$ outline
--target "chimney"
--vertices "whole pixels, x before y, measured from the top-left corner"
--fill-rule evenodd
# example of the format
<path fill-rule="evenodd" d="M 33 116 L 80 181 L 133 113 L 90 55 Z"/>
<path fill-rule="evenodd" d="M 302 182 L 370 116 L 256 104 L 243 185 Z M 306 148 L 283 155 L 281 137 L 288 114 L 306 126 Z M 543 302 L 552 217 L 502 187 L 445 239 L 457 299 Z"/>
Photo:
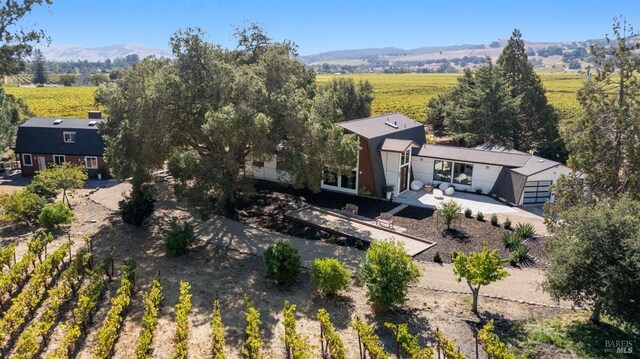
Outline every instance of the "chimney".
<path fill-rule="evenodd" d="M 88 111 L 88 119 L 102 119 L 101 111 Z"/>

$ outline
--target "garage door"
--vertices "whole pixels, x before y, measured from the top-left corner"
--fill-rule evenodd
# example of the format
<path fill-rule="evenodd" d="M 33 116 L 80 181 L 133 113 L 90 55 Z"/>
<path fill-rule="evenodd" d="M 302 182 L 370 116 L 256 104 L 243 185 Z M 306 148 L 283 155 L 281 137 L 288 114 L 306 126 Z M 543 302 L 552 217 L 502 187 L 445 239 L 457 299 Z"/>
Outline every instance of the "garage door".
<path fill-rule="evenodd" d="M 552 183 L 552 181 L 527 181 L 524 191 L 524 197 L 523 204 L 533 204 L 544 203 L 550 198 L 550 194 L 549 187 Z"/>

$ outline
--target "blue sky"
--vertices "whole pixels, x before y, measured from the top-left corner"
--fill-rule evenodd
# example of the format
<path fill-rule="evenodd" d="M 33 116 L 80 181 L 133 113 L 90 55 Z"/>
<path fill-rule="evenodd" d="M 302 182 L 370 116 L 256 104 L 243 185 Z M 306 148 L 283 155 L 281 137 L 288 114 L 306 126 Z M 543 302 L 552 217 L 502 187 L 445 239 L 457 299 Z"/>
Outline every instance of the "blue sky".
<path fill-rule="evenodd" d="M 298 44 L 300 54 L 304 55 L 333 50 L 393 46 L 407 49 L 425 46 L 486 43 L 499 38 L 507 38 L 514 27 L 520 28 L 525 39 L 533 41 L 560 41 L 599 38 L 610 31 L 613 16 L 623 14 L 640 29 L 640 0 L 536 0 L 484 0 L 362 1 L 358 0 L 346 1 L 268 1 L 122 0 L 101 1 L 91 0 L 54 0 L 53 6 L 36 9 L 25 21 L 46 29 L 54 44 L 65 44 L 95 47 L 116 44 L 139 44 L 168 50 L 168 38 L 178 29 L 197 25 L 207 31 L 210 41 L 227 46 L 233 46 L 232 27 L 247 22 L 260 22 L 275 40 L 290 39 Z"/>

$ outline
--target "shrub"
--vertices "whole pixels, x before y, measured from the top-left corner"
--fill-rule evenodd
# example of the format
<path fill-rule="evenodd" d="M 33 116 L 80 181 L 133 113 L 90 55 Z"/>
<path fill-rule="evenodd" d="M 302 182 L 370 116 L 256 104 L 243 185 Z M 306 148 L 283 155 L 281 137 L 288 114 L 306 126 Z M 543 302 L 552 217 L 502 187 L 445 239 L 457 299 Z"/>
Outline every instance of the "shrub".
<path fill-rule="evenodd" d="M 314 260 L 311 270 L 311 279 L 312 281 L 319 291 L 326 295 L 334 295 L 339 291 L 348 288 L 350 279 L 350 273 L 337 259 L 331 258 L 319 258 Z"/>
<path fill-rule="evenodd" d="M 56 197 L 57 192 L 53 184 L 45 178 L 39 176 L 35 176 L 30 184 L 25 187 L 26 190 L 39 196 L 46 199 Z"/>
<path fill-rule="evenodd" d="M 518 223 L 515 229 L 515 232 L 520 238 L 525 239 L 533 238 L 536 234 L 535 228 L 531 224 L 527 223 Z"/>
<path fill-rule="evenodd" d="M 498 226 L 499 224 L 498 218 L 496 214 L 492 214 L 491 218 L 490 219 L 491 224 L 495 226 Z"/>
<path fill-rule="evenodd" d="M 436 212 L 440 217 L 444 225 L 449 229 L 450 229 L 453 222 L 458 216 L 461 210 L 460 204 L 453 200 L 449 200 L 442 203 L 436 207 Z"/>
<path fill-rule="evenodd" d="M 530 259 L 529 254 L 529 248 L 526 244 L 519 242 L 521 243 L 516 243 L 511 249 L 512 255 L 513 253 L 513 257 L 518 263 L 522 263 Z"/>
<path fill-rule="evenodd" d="M 512 228 L 512 223 L 510 219 L 508 218 L 506 218 L 503 224 L 504 224 L 504 228 L 508 230 L 511 230 Z"/>
<path fill-rule="evenodd" d="M 267 268 L 267 277 L 275 281 L 278 285 L 287 287 L 295 283 L 300 272 L 301 262 L 300 257 L 297 250 L 289 240 L 279 240 L 274 244 L 270 245 L 264 253 L 264 257 Z"/>
<path fill-rule="evenodd" d="M 473 216 L 472 210 L 468 208 L 466 210 L 465 208 L 464 214 L 466 218 L 472 218 Z"/>
<path fill-rule="evenodd" d="M 512 232 L 509 232 L 502 235 L 502 241 L 505 247 L 510 250 L 517 244 L 520 244 L 522 240 L 521 239 L 517 234 Z"/>
<path fill-rule="evenodd" d="M 478 211 L 476 215 L 476 219 L 481 222 L 484 221 L 484 216 L 482 212 Z"/>
<path fill-rule="evenodd" d="M 172 217 L 168 230 L 166 231 L 164 240 L 166 249 L 170 255 L 180 255 L 186 253 L 189 245 L 195 241 L 195 237 L 193 225 L 187 221 L 180 223 L 177 217 Z"/>
<path fill-rule="evenodd" d="M 74 214 L 72 210 L 65 204 L 61 202 L 54 203 L 46 204 L 43 208 L 41 212 L 38 217 L 38 221 L 39 225 L 45 228 L 50 231 L 56 227 L 62 224 L 71 224 Z"/>
<path fill-rule="evenodd" d="M 405 251 L 402 244 L 390 241 L 374 241 L 365 254 L 362 263 L 359 274 L 360 280 L 365 283 L 368 289 L 368 299 L 378 308 L 384 310 L 390 309 L 394 306 L 403 304 L 406 300 L 407 291 L 409 284 L 416 282 L 421 275 L 419 268 Z"/>
<path fill-rule="evenodd" d="M 439 251 L 436 251 L 435 255 L 434 253 L 433 261 L 436 263 L 442 263 L 442 259 L 440 254 Z"/>
<path fill-rule="evenodd" d="M 12 222 L 24 222 L 30 225 L 36 221 L 46 202 L 43 198 L 31 192 L 25 190 L 21 190 L 10 194 L 0 195 L 0 219 Z"/>
<path fill-rule="evenodd" d="M 133 225 L 139 227 L 143 225 L 144 221 L 152 215 L 154 210 L 154 199 L 151 191 L 149 187 L 141 187 L 132 191 L 132 193 L 119 202 L 119 207 L 122 217 L 124 223 Z"/>

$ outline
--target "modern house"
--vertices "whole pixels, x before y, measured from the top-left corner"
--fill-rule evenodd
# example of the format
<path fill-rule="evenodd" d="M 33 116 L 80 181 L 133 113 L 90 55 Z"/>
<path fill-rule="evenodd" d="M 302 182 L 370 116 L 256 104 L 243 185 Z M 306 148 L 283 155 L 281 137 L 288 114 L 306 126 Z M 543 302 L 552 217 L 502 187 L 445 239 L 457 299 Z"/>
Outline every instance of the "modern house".
<path fill-rule="evenodd" d="M 493 194 L 514 205 L 543 203 L 552 197 L 548 187 L 557 181 L 560 176 L 574 171 L 560 163 L 522 152 L 502 147 L 487 145 L 470 148 L 426 144 L 426 136 L 423 125 L 400 114 L 391 114 L 337 123 L 346 131 L 357 135 L 360 146 L 359 156 L 351 175 L 336 176 L 326 172 L 320 188 L 352 194 L 367 193 L 377 197 L 385 197 L 384 188 L 388 185 L 394 185 L 393 195 L 397 196 L 410 189 L 410 184 L 414 179 L 426 184 L 438 185 L 448 183 L 459 191 Z M 278 170 L 276 154 L 271 161 L 252 167 L 254 178 L 276 181 L 286 181 L 286 173 Z"/>
<path fill-rule="evenodd" d="M 80 164 L 86 167 L 90 177 L 96 177 L 109 178 L 109 168 L 103 158 L 105 148 L 105 144 L 97 126 L 102 122 L 100 111 L 89 111 L 89 119 L 31 118 L 19 126 L 14 151 L 19 158 L 23 176 L 30 176 L 52 164 L 60 165 L 64 162 L 71 162 L 75 164 Z"/>

